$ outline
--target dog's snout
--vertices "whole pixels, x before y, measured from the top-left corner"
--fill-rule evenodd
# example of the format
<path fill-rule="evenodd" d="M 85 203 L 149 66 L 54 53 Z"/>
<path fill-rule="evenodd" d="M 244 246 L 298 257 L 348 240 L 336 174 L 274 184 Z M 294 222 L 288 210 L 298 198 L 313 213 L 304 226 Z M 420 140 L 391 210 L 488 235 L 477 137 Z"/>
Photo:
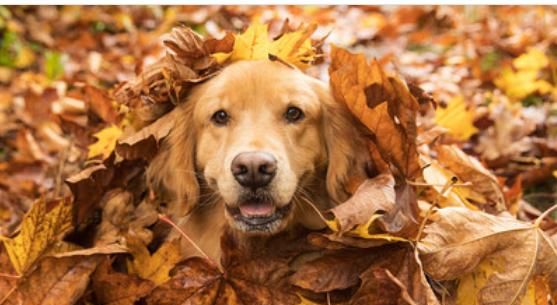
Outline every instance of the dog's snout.
<path fill-rule="evenodd" d="M 237 155 L 233 160 L 231 164 L 231 171 L 237 181 L 243 186 L 253 188 L 263 187 L 269 184 L 276 174 L 277 166 L 277 161 L 272 154 L 264 152 L 245 152 Z"/>

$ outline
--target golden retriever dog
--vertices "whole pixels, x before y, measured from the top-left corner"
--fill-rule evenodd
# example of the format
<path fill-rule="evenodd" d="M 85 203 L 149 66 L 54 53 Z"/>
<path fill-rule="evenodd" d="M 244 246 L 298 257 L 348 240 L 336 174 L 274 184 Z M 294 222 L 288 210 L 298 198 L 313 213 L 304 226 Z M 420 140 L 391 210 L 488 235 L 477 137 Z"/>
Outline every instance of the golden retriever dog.
<path fill-rule="evenodd" d="M 193 241 L 207 254 L 218 262 L 220 255 L 220 237 L 224 227 L 228 225 L 240 241 L 260 240 L 300 225 L 312 229 L 321 228 L 325 225 L 310 203 L 324 211 L 347 199 L 350 195 L 344 187 L 351 176 L 364 177 L 368 154 L 355 151 L 367 151 L 364 137 L 347 108 L 333 99 L 328 85 L 282 63 L 261 60 L 257 61 L 242 61 L 229 65 L 215 77 L 195 88 L 187 99 L 175 109 L 176 124 L 148 169 L 148 180 L 155 191 L 166 193 L 169 198 L 170 213 Z M 190 245 L 185 245 L 186 255 L 197 254 Z"/>

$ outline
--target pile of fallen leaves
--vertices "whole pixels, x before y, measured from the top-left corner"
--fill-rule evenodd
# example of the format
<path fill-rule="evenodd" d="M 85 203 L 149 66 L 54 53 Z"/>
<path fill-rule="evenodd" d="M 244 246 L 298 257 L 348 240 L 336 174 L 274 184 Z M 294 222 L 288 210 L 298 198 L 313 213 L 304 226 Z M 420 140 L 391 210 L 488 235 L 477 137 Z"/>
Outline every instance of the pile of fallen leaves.
<path fill-rule="evenodd" d="M 551 210 L 541 213 L 524 199 L 524 188 L 553 178 L 557 155 L 551 118 L 555 93 L 554 33 L 520 32 L 501 8 L 496 18 L 470 25 L 459 19 L 481 11 L 458 14 L 447 8 L 401 8 L 396 11 L 332 8 L 304 11 L 288 10 L 323 25 L 337 20 L 340 26 L 326 38 L 361 50 L 383 52 L 378 42 L 388 40 L 391 48 L 399 48 L 402 39 L 415 50 L 396 60 L 392 49 L 374 60 L 322 42 L 325 34 L 316 25 L 294 27 L 281 21 L 281 8 L 270 8 L 275 14 L 268 25 L 255 22 L 239 35 L 232 31 L 202 35 L 188 27 L 176 27 L 157 44 L 152 42 L 178 19 L 179 11 L 167 9 L 164 21 L 149 33 L 136 28 L 137 20 L 151 20 L 150 12 L 135 8 L 109 16 L 65 7 L 61 11 L 41 10 L 33 16 L 25 8 L 1 9 L 3 36 L 0 58 L 8 58 L 8 89 L 0 101 L 0 145 L 0 211 L 2 242 L 0 249 L 0 304 L 446 304 L 554 304 L 557 300 L 557 224 L 549 216 Z M 212 77 L 230 62 L 253 59 L 275 60 L 314 75 L 327 74 L 336 102 L 345 104 L 369 131 L 368 149 L 374 165 L 369 177 L 353 177 L 352 198 L 329 211 L 321 211 L 328 230 L 277 235 L 255 249 L 244 249 L 226 232 L 222 237 L 223 260 L 219 263 L 200 256 L 184 260 L 180 255 L 179 240 L 166 238 L 173 229 L 166 215 L 165 199 L 146 186 L 143 172 L 174 125 L 172 109 L 186 97 L 193 86 Z M 25 71 L 40 51 L 19 37 L 28 37 L 48 47 L 67 38 L 47 29 L 26 32 L 21 22 L 40 23 L 36 16 L 61 23 L 62 28 L 84 39 L 70 61 L 87 58 L 88 67 L 77 65 L 66 81 L 60 80 L 61 53 L 46 51 L 42 74 Z M 249 19 L 241 8 L 231 7 L 205 18 L 243 24 L 265 13 L 264 8 L 253 8 Z M 358 17 L 365 25 L 355 24 L 356 43 L 339 39 L 348 19 Z M 536 22 L 537 8 L 526 11 L 522 22 Z M 462 42 L 448 30 L 455 26 L 467 34 Z M 143 59 L 131 70 L 125 59 L 127 55 Z M 98 56 L 85 52 L 88 43 L 93 52 L 102 52 L 102 62 L 115 64 L 98 64 Z M 136 42 L 133 55 L 127 54 L 122 46 Z M 94 39 L 103 40 L 105 50 L 95 50 Z M 114 28 L 89 33 L 89 26 Z M 118 80 L 118 69 L 130 75 Z M 194 8 L 194 12 L 212 12 L 207 8 Z M 546 45 L 525 48 L 539 41 Z M 424 48 L 445 48 L 441 53 Z M 557 17 L 548 13 L 548 23 Z M 463 48 L 468 56 L 459 55 Z"/>

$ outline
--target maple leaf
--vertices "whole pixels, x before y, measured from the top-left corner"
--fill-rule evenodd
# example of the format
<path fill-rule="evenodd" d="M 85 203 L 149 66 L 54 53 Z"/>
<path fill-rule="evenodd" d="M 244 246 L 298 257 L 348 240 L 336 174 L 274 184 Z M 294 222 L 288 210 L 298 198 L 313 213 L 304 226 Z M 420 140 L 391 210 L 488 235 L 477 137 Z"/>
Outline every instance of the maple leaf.
<path fill-rule="evenodd" d="M 353 54 L 343 49 L 332 46 L 331 55 L 331 64 L 329 68 L 330 81 L 333 94 L 336 100 L 346 104 L 352 113 L 375 135 L 375 142 L 384 160 L 393 164 L 403 176 L 412 179 L 420 174 L 420 169 L 416 144 L 416 115 L 419 105 L 406 86 L 396 78 L 387 76 L 376 61 L 368 62 L 363 54 Z"/>
<path fill-rule="evenodd" d="M 32 206 L 25 216 L 22 222 L 19 234 L 13 238 L 3 238 L 4 245 L 12 263 L 14 268 L 18 274 L 24 274 L 29 268 L 33 264 L 54 245 L 58 242 L 61 235 L 71 229 L 72 225 L 72 206 L 68 200 L 59 200 L 52 209 L 47 210 L 47 202 L 43 199 L 38 199 Z M 68 250 L 66 248 L 61 248 L 60 251 Z"/>
<path fill-rule="evenodd" d="M 241 34 L 235 35 L 234 45 L 231 53 L 216 53 L 212 55 L 219 63 L 223 63 L 229 60 L 233 62 L 241 60 L 256 60 L 269 59 L 269 56 L 274 56 L 283 61 L 303 69 L 307 68 L 311 62 L 315 60 L 316 52 L 311 42 L 310 37 L 316 29 L 316 25 L 313 24 L 307 27 L 302 27 L 296 31 L 286 33 L 274 41 L 270 40 L 268 32 L 268 25 L 259 23 L 253 23 Z"/>
<path fill-rule="evenodd" d="M 472 111 L 468 110 L 462 96 L 454 96 L 448 103 L 447 108 L 438 107 L 435 113 L 435 122 L 441 126 L 447 128 L 450 134 L 454 136 L 456 139 L 464 141 L 467 140 L 479 130 L 473 125 L 474 119 L 474 115 Z"/>
<path fill-rule="evenodd" d="M 180 249 L 180 242 L 178 238 L 170 241 L 166 241 L 156 252 L 151 255 L 146 247 L 139 238 L 128 235 L 126 239 L 129 250 L 133 257 L 132 261 L 127 263 L 130 273 L 139 275 L 141 278 L 150 280 L 158 285 L 163 283 L 169 279 L 169 272 L 181 258 Z"/>
<path fill-rule="evenodd" d="M 448 280 L 461 278 L 465 275 L 478 273 L 478 278 L 483 271 L 478 265 L 483 261 L 489 260 L 495 267 L 496 272 L 485 275 L 486 280 L 483 286 L 478 287 L 476 298 L 479 304 L 492 304 L 496 299 L 498 304 L 519 304 L 526 292 L 530 282 L 539 276 L 545 277 L 547 284 L 555 300 L 557 289 L 557 247 L 549 237 L 539 228 L 538 224 L 531 224 L 519 221 L 509 217 L 495 216 L 480 212 L 472 212 L 468 209 L 458 208 L 445 208 L 437 211 L 433 223 L 426 227 L 425 232 L 426 236 L 418 245 L 419 252 L 426 272 L 433 278 L 437 280 Z"/>
<path fill-rule="evenodd" d="M 114 150 L 116 146 L 117 141 L 123 133 L 122 129 L 115 125 L 111 125 L 94 134 L 94 136 L 98 141 L 93 144 L 89 145 L 88 150 L 88 159 L 100 155 L 103 159 L 107 159 L 111 155 Z"/>

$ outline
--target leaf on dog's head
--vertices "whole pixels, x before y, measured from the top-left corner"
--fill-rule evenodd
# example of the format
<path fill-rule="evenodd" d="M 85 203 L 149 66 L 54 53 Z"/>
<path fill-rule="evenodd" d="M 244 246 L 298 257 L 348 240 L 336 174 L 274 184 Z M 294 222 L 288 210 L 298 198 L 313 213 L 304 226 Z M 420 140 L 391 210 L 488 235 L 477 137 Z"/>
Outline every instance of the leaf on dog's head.
<path fill-rule="evenodd" d="M 38 199 L 32 206 L 25 216 L 23 220 L 19 234 L 13 238 L 7 238 L 3 240 L 7 252 L 15 270 L 19 274 L 23 274 L 43 255 L 57 242 L 59 241 L 62 235 L 72 228 L 72 206 L 69 200 L 58 200 L 51 209 L 47 209 L 49 204 L 43 199 Z"/>
<path fill-rule="evenodd" d="M 475 212 L 462 208 L 445 208 L 437 211 L 433 218 L 434 222 L 426 227 L 425 231 L 426 237 L 417 245 L 426 272 L 435 280 L 450 280 L 460 278 L 465 274 L 475 274 L 477 279 L 485 278 L 485 282 L 481 282 L 477 292 L 477 304 L 493 304 L 494 300 L 505 300 L 505 304 L 519 304 L 527 291 L 530 282 L 540 276 L 544 277 L 554 300 L 557 296 L 557 245 L 536 225 L 519 221 L 509 217 L 495 216 L 480 212 Z M 485 265 L 488 260 L 496 272 L 486 272 Z M 461 285 L 465 285 L 466 281 L 461 281 Z M 499 270 L 497 266 L 504 266 Z"/>
<path fill-rule="evenodd" d="M 267 24 L 253 23 L 241 34 L 235 35 L 234 45 L 232 51 L 228 53 L 225 52 L 212 54 L 219 63 L 223 63 L 229 60 L 233 62 L 241 60 L 260 60 L 267 59 L 271 56 L 277 57 L 282 61 L 302 69 L 306 68 L 315 60 L 316 52 L 310 37 L 315 31 L 317 27 L 315 24 L 306 27 L 302 26 L 296 31 L 285 33 L 273 41 L 269 37 Z"/>
<path fill-rule="evenodd" d="M 385 161 L 392 163 L 399 171 L 402 176 L 411 180 L 419 176 L 420 172 L 416 142 L 417 131 L 416 124 L 416 116 L 419 106 L 417 102 L 403 82 L 394 77 L 387 76 L 376 61 L 368 62 L 363 54 L 353 54 L 343 49 L 333 46 L 331 53 L 331 64 L 329 68 L 330 81 L 334 97 L 339 102 L 345 103 L 353 114 L 374 134 L 377 147 Z"/>
<path fill-rule="evenodd" d="M 88 146 L 88 158 L 96 157 L 97 156 L 101 156 L 103 160 L 108 158 L 114 150 L 116 146 L 117 141 L 122 134 L 122 129 L 115 125 L 111 125 L 94 134 L 94 136 L 98 141 Z"/>

